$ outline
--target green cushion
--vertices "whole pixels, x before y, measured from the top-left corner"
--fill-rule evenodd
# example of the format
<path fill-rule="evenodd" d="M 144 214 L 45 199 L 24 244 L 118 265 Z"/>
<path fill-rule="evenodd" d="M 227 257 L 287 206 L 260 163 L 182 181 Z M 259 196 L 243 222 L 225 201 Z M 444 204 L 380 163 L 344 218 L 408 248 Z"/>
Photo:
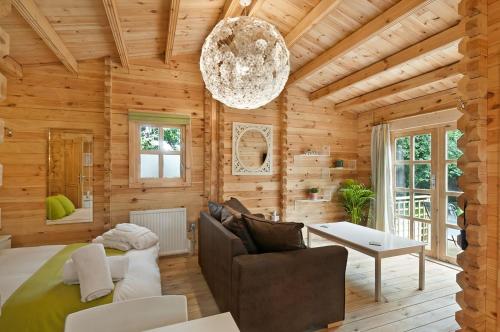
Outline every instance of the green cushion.
<path fill-rule="evenodd" d="M 70 215 L 71 214 L 75 211 L 75 207 L 73 203 L 70 199 L 65 196 L 61 194 L 55 196 L 59 201 L 62 205 L 66 213 L 66 215 Z"/>
<path fill-rule="evenodd" d="M 66 216 L 66 212 L 63 206 L 59 200 L 54 196 L 50 196 L 46 198 L 46 203 L 47 219 L 50 220 L 55 220 L 60 219 Z"/>

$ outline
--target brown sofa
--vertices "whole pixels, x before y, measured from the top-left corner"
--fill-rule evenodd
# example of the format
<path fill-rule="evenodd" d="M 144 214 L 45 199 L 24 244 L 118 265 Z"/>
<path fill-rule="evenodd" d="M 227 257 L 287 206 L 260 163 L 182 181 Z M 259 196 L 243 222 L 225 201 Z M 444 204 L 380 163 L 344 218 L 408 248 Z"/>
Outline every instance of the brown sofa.
<path fill-rule="evenodd" d="M 340 246 L 332 246 L 290 251 L 249 255 L 241 240 L 227 229 L 217 220 L 211 217 L 208 213 L 202 212 L 199 225 L 199 265 L 221 312 L 230 311 L 242 332 L 262 332 L 273 331 L 300 332 L 325 327 L 330 323 L 343 320 L 345 312 L 345 275 L 347 256 L 347 250 Z"/>

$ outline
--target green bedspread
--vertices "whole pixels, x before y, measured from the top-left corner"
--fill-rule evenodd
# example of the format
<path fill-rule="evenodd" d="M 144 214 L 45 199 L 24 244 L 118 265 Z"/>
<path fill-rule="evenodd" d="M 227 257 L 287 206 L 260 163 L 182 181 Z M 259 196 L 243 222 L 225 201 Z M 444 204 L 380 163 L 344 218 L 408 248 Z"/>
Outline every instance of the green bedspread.
<path fill-rule="evenodd" d="M 26 331 L 55 332 L 64 331 L 64 324 L 66 316 L 74 312 L 100 305 L 111 303 L 113 298 L 113 293 L 85 304 L 80 301 L 80 292 L 79 285 L 65 285 L 62 281 L 62 273 L 64 264 L 75 250 L 87 244 L 81 243 L 68 245 L 51 258 L 13 293 L 1 308 L 0 323 L 0 332 L 22 332 Z M 106 249 L 107 256 L 125 254 L 119 250 Z"/>

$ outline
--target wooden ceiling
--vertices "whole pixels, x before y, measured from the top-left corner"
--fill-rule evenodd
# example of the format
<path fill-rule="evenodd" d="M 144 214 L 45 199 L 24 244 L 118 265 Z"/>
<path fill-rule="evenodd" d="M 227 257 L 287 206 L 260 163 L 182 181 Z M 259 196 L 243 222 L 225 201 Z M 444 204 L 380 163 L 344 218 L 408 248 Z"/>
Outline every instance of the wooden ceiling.
<path fill-rule="evenodd" d="M 292 72 L 287 87 L 296 86 L 310 93 L 310 100 L 326 98 L 336 105 L 337 110 L 363 111 L 455 88 L 460 75 L 456 62 L 460 59 L 458 44 L 463 35 L 463 27 L 459 25 L 458 0 L 254 0 L 250 8 L 242 9 L 237 0 L 12 0 L 14 8 L 9 16 L 0 19 L 0 25 L 11 37 L 10 61 L 14 60 L 22 66 L 62 61 L 71 72 L 78 72 L 76 61 L 109 56 L 119 58 L 124 68 L 137 63 L 143 58 L 164 57 L 168 60 L 199 53 L 205 37 L 221 18 L 240 15 L 253 15 L 275 24 L 285 38 L 291 53 Z"/>

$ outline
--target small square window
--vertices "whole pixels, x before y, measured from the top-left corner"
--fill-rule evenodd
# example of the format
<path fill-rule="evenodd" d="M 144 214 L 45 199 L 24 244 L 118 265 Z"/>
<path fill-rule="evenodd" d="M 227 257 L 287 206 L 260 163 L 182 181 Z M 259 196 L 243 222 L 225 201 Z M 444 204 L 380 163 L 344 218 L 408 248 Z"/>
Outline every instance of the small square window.
<path fill-rule="evenodd" d="M 191 185 L 190 162 L 191 136 L 190 118 L 186 116 L 172 115 L 159 112 L 150 113 L 132 112 L 129 115 L 129 151 L 130 187 L 176 187 L 187 186 Z"/>

